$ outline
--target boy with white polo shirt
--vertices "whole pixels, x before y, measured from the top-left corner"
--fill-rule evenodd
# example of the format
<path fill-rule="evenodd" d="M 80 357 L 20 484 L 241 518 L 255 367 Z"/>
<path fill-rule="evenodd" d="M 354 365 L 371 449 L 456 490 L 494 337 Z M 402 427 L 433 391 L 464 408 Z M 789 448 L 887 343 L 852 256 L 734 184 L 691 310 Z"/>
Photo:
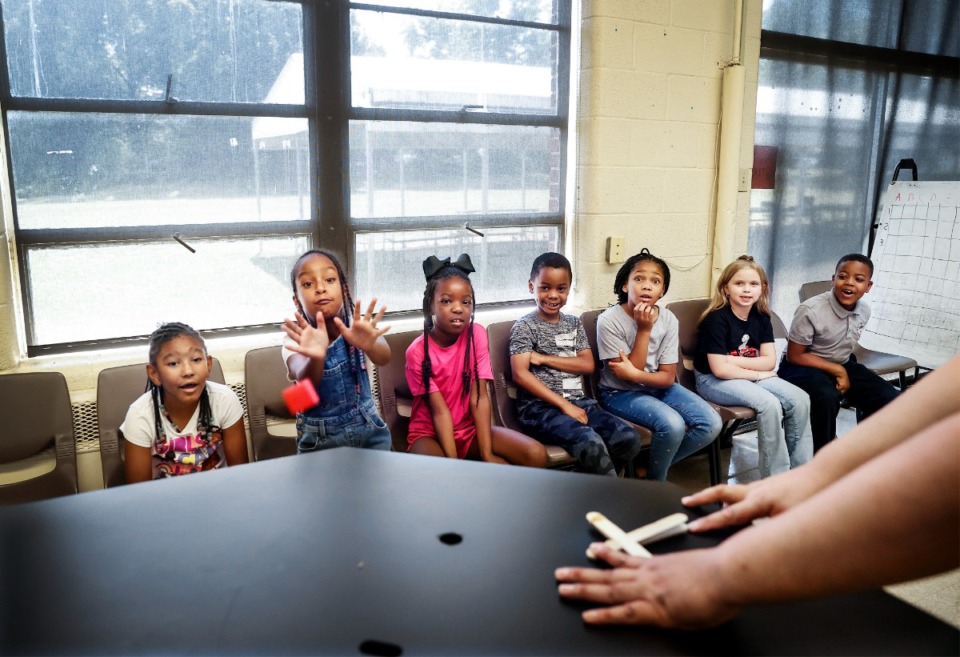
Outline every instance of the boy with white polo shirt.
<path fill-rule="evenodd" d="M 810 397 L 810 416 L 815 452 L 836 437 L 836 419 L 842 399 L 846 398 L 857 410 L 858 421 L 872 414 L 897 397 L 899 391 L 891 384 L 856 361 L 853 350 L 870 316 L 870 308 L 862 298 L 872 286 L 873 262 L 862 254 L 847 254 L 840 259 L 835 270 L 832 289 L 805 301 L 796 311 L 789 331 L 787 351 L 778 371 L 780 377 L 806 391 Z"/>

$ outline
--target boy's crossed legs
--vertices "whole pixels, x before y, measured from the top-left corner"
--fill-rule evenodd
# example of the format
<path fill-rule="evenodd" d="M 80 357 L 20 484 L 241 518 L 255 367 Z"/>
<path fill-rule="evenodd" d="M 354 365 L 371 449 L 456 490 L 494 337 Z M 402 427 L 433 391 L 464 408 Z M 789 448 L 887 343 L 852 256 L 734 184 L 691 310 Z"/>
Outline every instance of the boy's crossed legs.
<path fill-rule="evenodd" d="M 586 425 L 565 414 L 553 405 L 539 400 L 530 402 L 518 418 L 526 431 L 543 443 L 562 447 L 575 458 L 583 471 L 614 476 L 639 454 L 641 447 L 640 439 L 635 430 L 618 418 L 602 409 L 594 399 L 584 399 L 571 402 L 586 412 L 588 421 Z"/>

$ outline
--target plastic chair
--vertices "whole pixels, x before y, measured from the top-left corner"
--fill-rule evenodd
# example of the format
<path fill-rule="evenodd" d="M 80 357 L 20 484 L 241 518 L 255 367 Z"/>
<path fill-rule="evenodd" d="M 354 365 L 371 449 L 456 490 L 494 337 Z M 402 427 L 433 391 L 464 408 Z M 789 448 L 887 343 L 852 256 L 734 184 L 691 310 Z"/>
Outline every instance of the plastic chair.
<path fill-rule="evenodd" d="M 686 389 L 696 392 L 695 378 L 693 361 L 697 346 L 697 338 L 699 319 L 711 300 L 704 298 L 669 303 L 666 307 L 677 317 L 679 324 L 680 359 L 677 368 L 678 380 Z M 726 479 L 721 471 L 720 448 L 732 444 L 732 437 L 744 421 L 756 417 L 756 413 L 753 409 L 743 406 L 724 406 L 707 401 L 721 416 L 723 427 L 719 436 L 711 443 L 710 476 L 712 486 Z M 785 331 L 782 320 L 772 317 L 775 337 L 778 331 Z"/>
<path fill-rule="evenodd" d="M 377 385 L 377 399 L 382 417 L 391 433 L 393 450 L 399 452 L 406 452 L 408 443 L 409 420 L 412 412 L 413 396 L 408 386 L 405 374 L 405 351 L 423 331 L 410 331 L 398 333 L 388 333 L 384 337 L 391 349 L 391 360 L 385 365 L 376 367 Z"/>
<path fill-rule="evenodd" d="M 518 393 L 518 389 L 512 378 L 512 371 L 510 363 L 509 342 L 513 321 L 493 323 L 487 327 L 491 366 L 494 378 L 493 385 L 494 390 L 493 397 L 494 414 L 497 424 L 524 434 L 523 428 L 516 416 L 515 403 Z M 562 446 L 544 444 L 548 457 L 547 468 L 573 468 L 577 462 Z"/>
<path fill-rule="evenodd" d="M 13 464 L 37 455 L 52 447 L 55 453 L 56 462 L 52 471 L 20 481 L 0 485 L 0 504 L 4 505 L 45 499 L 78 493 L 78 481 L 72 411 L 68 388 L 64 376 L 58 372 L 36 372 L 0 375 L 0 464 Z"/>
<path fill-rule="evenodd" d="M 906 373 L 909 369 L 913 369 L 913 380 L 916 381 L 919 375 L 919 365 L 915 360 L 904 356 L 875 351 L 863 347 L 858 344 L 854 348 L 853 353 L 859 363 L 868 369 L 881 376 L 894 373 L 898 375 L 899 388 L 904 391 L 907 386 Z M 799 291 L 799 297 L 801 303 L 812 297 L 832 289 L 833 284 L 831 280 L 803 283 Z"/>
<path fill-rule="evenodd" d="M 282 396 L 282 391 L 292 384 L 282 359 L 280 345 L 248 351 L 245 356 L 244 374 L 247 403 L 247 414 L 254 462 L 296 454 L 296 437 L 295 416 L 288 411 Z M 268 418 L 279 421 L 268 422 Z"/>
<path fill-rule="evenodd" d="M 97 409 L 99 444 L 103 484 L 107 488 L 126 484 L 123 460 L 123 443 L 120 439 L 119 427 L 123 422 L 130 405 L 145 392 L 148 380 L 146 372 L 146 362 L 103 369 L 98 375 L 97 388 Z M 219 383 L 225 383 L 222 367 L 219 361 L 214 357 L 209 380 Z"/>

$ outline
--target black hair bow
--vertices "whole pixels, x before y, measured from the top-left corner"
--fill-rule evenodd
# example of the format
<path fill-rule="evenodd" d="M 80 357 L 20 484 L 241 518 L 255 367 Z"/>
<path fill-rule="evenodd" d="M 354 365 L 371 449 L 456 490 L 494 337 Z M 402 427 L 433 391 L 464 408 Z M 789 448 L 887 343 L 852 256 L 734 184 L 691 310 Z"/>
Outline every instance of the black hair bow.
<path fill-rule="evenodd" d="M 468 254 L 464 253 L 459 256 L 456 261 L 451 263 L 451 258 L 447 257 L 441 260 L 435 256 L 431 256 L 424 260 L 422 265 L 426 280 L 429 281 L 440 272 L 443 268 L 451 266 L 459 269 L 468 275 L 475 271 Z"/>

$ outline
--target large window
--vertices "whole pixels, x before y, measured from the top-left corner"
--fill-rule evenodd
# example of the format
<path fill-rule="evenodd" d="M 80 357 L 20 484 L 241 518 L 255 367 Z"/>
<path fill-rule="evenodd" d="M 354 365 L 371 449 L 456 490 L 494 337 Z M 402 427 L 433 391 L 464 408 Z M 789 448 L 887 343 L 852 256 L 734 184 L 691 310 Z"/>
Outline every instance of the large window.
<path fill-rule="evenodd" d="M 140 339 L 163 321 L 180 320 L 204 330 L 243 330 L 277 323 L 290 312 L 289 267 L 298 254 L 316 244 L 343 254 L 357 297 L 378 297 L 394 311 L 419 309 L 422 290 L 419 262 L 427 255 L 470 253 L 479 271 L 475 281 L 480 302 L 507 302 L 526 298 L 526 270 L 536 253 L 559 249 L 562 229 L 569 64 L 569 0 L 387 0 L 378 3 L 299 0 L 0 0 L 3 16 L 0 100 L 8 142 L 16 238 L 30 354 Z"/>
<path fill-rule="evenodd" d="M 838 257 L 850 252 L 867 252 L 871 245 L 871 230 L 880 200 L 900 159 L 912 158 L 918 163 L 921 180 L 956 180 L 960 173 L 960 32 L 956 28 L 960 15 L 956 0 L 905 2 L 898 0 L 764 0 L 755 143 L 774 153 L 776 177 L 772 188 L 752 190 L 748 249 L 765 265 L 772 280 L 773 307 L 784 317 L 790 317 L 798 304 L 797 291 L 802 283 L 830 277 Z"/>

